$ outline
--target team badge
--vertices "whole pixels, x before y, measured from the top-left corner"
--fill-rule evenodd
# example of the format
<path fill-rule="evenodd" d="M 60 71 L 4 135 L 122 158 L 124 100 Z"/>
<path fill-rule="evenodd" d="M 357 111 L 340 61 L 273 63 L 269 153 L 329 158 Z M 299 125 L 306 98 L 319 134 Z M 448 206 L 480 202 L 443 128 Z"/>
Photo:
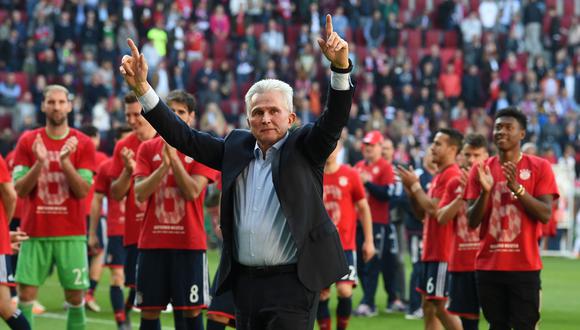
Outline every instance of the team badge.
<path fill-rule="evenodd" d="M 520 170 L 520 179 L 524 180 L 528 180 L 531 176 L 531 171 L 528 169 L 524 169 Z"/>
<path fill-rule="evenodd" d="M 372 173 L 376 175 L 377 174 L 379 173 L 379 168 L 377 167 L 373 167 L 372 172 Z"/>
<path fill-rule="evenodd" d="M 190 156 L 185 156 L 184 161 L 185 159 L 185 163 L 189 164 L 193 162 L 193 158 L 189 157 Z"/>
<path fill-rule="evenodd" d="M 342 177 L 339 177 L 339 184 L 342 188 L 343 187 L 347 186 L 348 182 L 348 178 L 344 176 L 340 176 Z"/>
<path fill-rule="evenodd" d="M 155 154 L 155 155 L 152 160 L 153 161 L 161 161 L 161 158 L 159 154 Z"/>

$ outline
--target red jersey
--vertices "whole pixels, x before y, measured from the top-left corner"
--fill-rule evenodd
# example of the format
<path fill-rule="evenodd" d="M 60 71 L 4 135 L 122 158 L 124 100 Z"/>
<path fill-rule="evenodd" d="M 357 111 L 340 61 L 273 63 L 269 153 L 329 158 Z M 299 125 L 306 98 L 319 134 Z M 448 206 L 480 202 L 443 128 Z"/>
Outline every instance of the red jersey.
<path fill-rule="evenodd" d="M 364 160 L 360 161 L 355 165 L 355 169 L 359 172 L 363 172 L 368 173 L 371 177 L 370 182 L 377 185 L 385 186 L 394 183 L 394 175 L 392 166 L 386 159 L 381 158 L 374 163 L 370 164 Z M 367 193 L 368 202 L 370 207 L 373 223 L 388 224 L 389 222 L 389 202 L 379 200 Z"/>
<path fill-rule="evenodd" d="M 426 215 L 423 228 L 423 248 L 421 260 L 425 262 L 449 262 L 451 254 L 451 239 L 453 228 L 451 221 L 443 225 L 438 223 L 436 216 L 432 216 Z M 427 195 L 432 199 L 439 199 L 438 207 L 441 207 L 441 202 L 447 189 L 447 185 L 450 183 L 452 178 L 461 176 L 461 170 L 457 164 L 451 164 L 434 176 Z"/>
<path fill-rule="evenodd" d="M 124 243 L 125 246 L 137 244 L 145 211 L 145 203 L 137 203 L 134 192 L 134 183 L 132 179 L 126 197 Z M 124 147 L 128 148 L 137 154 L 138 149 L 142 142 L 138 138 L 135 133 L 130 133 L 116 144 L 113 155 L 113 161 L 109 172 L 113 181 L 119 177 L 124 168 L 124 162 L 121 153 Z"/>
<path fill-rule="evenodd" d="M 512 195 L 502 171 L 498 156 L 493 156 L 484 163 L 489 166 L 494 182 L 490 197 L 490 209 L 486 211 L 481 224 L 480 237 L 482 243 L 476 259 L 476 269 L 481 270 L 504 271 L 536 271 L 542 269 L 542 264 L 539 252 L 538 238 L 541 233 L 542 224 L 539 220 L 530 218 L 519 201 Z M 524 154 L 517 164 L 517 180 L 526 190 L 529 194 L 536 198 L 543 195 L 553 195 L 555 200 L 559 197 L 554 175 L 550 164 L 545 160 L 537 157 Z M 479 197 L 481 190 L 477 175 L 477 168 L 473 168 L 470 173 L 465 199 L 474 200 Z"/>
<path fill-rule="evenodd" d="M 198 197 L 191 201 L 184 200 L 171 168 L 148 199 L 145 217 L 138 245 L 139 249 L 174 249 L 203 250 L 207 249 L 206 235 L 204 225 L 203 203 L 205 196 L 205 187 Z M 159 137 L 143 143 L 140 147 L 136 157 L 137 164 L 134 177 L 146 177 L 152 174 L 162 164 L 162 152 L 165 141 Z M 196 175 L 203 176 L 214 182 L 220 173 L 196 161 L 190 157 L 177 152 L 178 156 L 187 172 L 190 176 Z"/>
<path fill-rule="evenodd" d="M 479 237 L 479 227 L 475 229 L 471 229 L 468 224 L 467 212 L 467 204 L 462 201 L 462 205 L 452 222 L 453 229 L 451 237 L 451 244 L 452 250 L 448 270 L 454 272 L 471 272 L 475 271 L 475 262 L 476 254 L 479 249 L 480 242 Z M 460 177 L 453 177 L 447 185 L 445 193 L 440 203 L 440 207 L 446 206 L 452 202 L 458 197 L 463 197 L 464 189 L 460 183 Z"/>
<path fill-rule="evenodd" d="M 24 208 L 24 200 L 17 196 L 16 203 L 16 205 L 13 216 L 13 219 L 17 219 L 19 220 L 21 219 L 22 211 Z M 8 170 L 12 173 L 14 169 L 14 149 L 7 154 L 7 155 L 5 159 L 6 165 L 7 163 Z"/>
<path fill-rule="evenodd" d="M 104 195 L 107 200 L 107 236 L 124 236 L 125 220 L 125 210 L 126 196 L 119 202 L 110 197 L 110 189 L 113 178 L 110 174 L 110 169 L 114 160 L 108 159 L 102 164 L 97 172 L 94 185 L 95 191 Z"/>
<path fill-rule="evenodd" d="M 9 225 L 9 219 L 7 219 L 5 212 L 4 203 L 0 202 L 0 255 L 12 255 L 12 250 L 10 242 Z M 10 173 L 4 160 L 0 154 L 0 184 L 4 183 L 8 183 L 12 181 Z"/>
<path fill-rule="evenodd" d="M 81 235 L 86 235 L 86 203 L 84 198 L 80 199 L 75 197 L 69 186 L 65 176 L 60 166 L 60 150 L 68 139 L 74 137 L 78 139 L 77 149 L 69 156 L 73 165 L 77 170 L 82 169 L 94 171 L 95 157 L 95 148 L 90 138 L 79 131 L 71 128 L 64 138 L 57 140 L 49 138 L 44 127 L 26 132 L 20 138 L 16 146 L 14 160 L 14 171 L 18 172 L 23 167 L 31 168 L 36 161 L 32 148 L 33 143 L 39 134 L 48 152 L 48 162 L 42 169 L 37 183 L 33 190 L 24 199 L 24 205 L 22 217 L 22 230 L 32 237 L 76 236 Z"/>
<path fill-rule="evenodd" d="M 356 232 L 356 223 L 357 217 L 355 203 L 365 198 L 365 192 L 359 174 L 352 167 L 345 165 L 341 165 L 335 173 L 325 173 L 323 179 L 323 199 L 325 207 L 330 217 L 337 228 L 344 250 L 356 250 L 355 238 Z"/>
<path fill-rule="evenodd" d="M 87 218 L 90 214 L 91 206 L 94 195 L 95 188 L 94 179 L 86 199 L 86 212 Z M 95 171 L 96 169 L 95 175 L 97 174 L 101 164 L 109 158 L 106 154 L 100 151 L 97 151 L 95 155 Z"/>

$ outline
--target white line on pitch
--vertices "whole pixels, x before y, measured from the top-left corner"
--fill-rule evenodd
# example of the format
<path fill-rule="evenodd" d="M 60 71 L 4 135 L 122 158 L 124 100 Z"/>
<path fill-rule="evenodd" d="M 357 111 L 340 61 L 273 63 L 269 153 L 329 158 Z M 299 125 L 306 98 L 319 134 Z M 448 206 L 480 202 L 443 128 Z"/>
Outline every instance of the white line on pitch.
<path fill-rule="evenodd" d="M 62 320 L 66 321 L 67 317 L 64 315 L 56 313 L 45 312 L 45 313 L 38 315 L 33 316 L 36 318 L 42 318 L 53 319 Z M 108 320 L 98 319 L 86 317 L 86 322 L 89 323 L 107 325 L 116 326 L 116 322 Z M 162 329 L 165 330 L 173 330 L 173 328 L 171 327 L 163 326 Z M 140 325 L 136 324 L 132 324 L 132 328 L 138 329 Z"/>

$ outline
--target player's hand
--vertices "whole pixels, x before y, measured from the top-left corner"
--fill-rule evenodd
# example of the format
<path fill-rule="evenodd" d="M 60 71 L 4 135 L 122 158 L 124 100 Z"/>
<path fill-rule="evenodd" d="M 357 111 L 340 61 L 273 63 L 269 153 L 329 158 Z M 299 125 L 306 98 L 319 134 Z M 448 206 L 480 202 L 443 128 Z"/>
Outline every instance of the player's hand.
<path fill-rule="evenodd" d="M 363 184 L 364 183 L 371 181 L 372 179 L 371 175 L 367 172 L 365 171 L 361 171 L 360 173 L 360 177 Z"/>
<path fill-rule="evenodd" d="M 20 248 L 21 242 L 29 239 L 29 237 L 25 232 L 21 231 L 20 227 L 18 227 L 16 231 L 10 231 L 10 237 L 11 247 L 13 251 L 14 252 L 18 252 Z"/>
<path fill-rule="evenodd" d="M 172 147 L 165 143 L 162 150 L 162 162 L 161 166 L 165 167 L 169 167 L 171 165 L 172 159 L 170 148 Z"/>
<path fill-rule="evenodd" d="M 89 232 L 88 244 L 89 248 L 91 251 L 92 252 L 98 251 L 101 247 L 99 243 L 98 237 L 97 237 L 96 233 L 91 232 L 90 234 Z"/>
<path fill-rule="evenodd" d="M 371 260 L 374 256 L 376 252 L 373 240 L 369 240 L 371 241 L 365 241 L 362 246 L 362 252 L 363 262 L 367 262 Z"/>
<path fill-rule="evenodd" d="M 469 171 L 466 169 L 462 169 L 461 172 L 460 179 L 459 177 L 460 183 L 460 185 L 464 188 L 466 187 L 469 177 Z"/>
<path fill-rule="evenodd" d="M 333 31 L 332 18 L 329 14 L 326 17 L 325 38 L 318 38 L 317 40 L 321 51 L 334 67 L 342 69 L 346 69 L 349 67 L 349 63 L 348 59 L 349 51 L 348 43 L 340 37 L 339 37 L 337 33 Z"/>
<path fill-rule="evenodd" d="M 121 155 L 124 163 L 125 168 L 129 173 L 133 173 L 136 163 L 134 159 L 135 155 L 133 151 L 127 147 L 123 147 L 121 151 Z"/>
<path fill-rule="evenodd" d="M 502 171 L 507 181 L 507 185 L 509 189 L 515 192 L 519 188 L 520 184 L 517 181 L 517 168 L 516 166 L 513 162 L 509 161 L 502 164 Z"/>
<path fill-rule="evenodd" d="M 150 87 L 149 83 L 147 81 L 148 66 L 143 54 L 141 54 L 132 39 L 127 39 L 127 43 L 131 51 L 131 55 L 125 55 L 123 56 L 119 70 L 121 74 L 124 78 L 128 86 L 135 92 L 137 96 L 141 96 L 147 92 Z"/>
<path fill-rule="evenodd" d="M 45 145 L 44 144 L 40 135 L 41 134 L 37 134 L 35 139 L 32 145 L 32 149 L 33 153 L 36 158 L 40 163 L 45 164 L 48 159 L 48 152 Z"/>
<path fill-rule="evenodd" d="M 78 140 L 77 138 L 73 136 L 66 140 L 65 144 L 63 146 L 60 151 L 60 160 L 63 161 L 69 158 L 71 154 L 75 151 L 78 145 Z"/>
<path fill-rule="evenodd" d="M 478 178 L 480 184 L 484 192 L 490 192 L 493 186 L 494 182 L 493 176 L 491 174 L 489 166 L 485 165 L 485 168 L 484 165 L 480 163 L 481 164 L 477 164 Z"/>
<path fill-rule="evenodd" d="M 409 167 L 409 169 L 404 168 L 404 167 L 400 165 L 398 166 L 397 167 L 397 172 L 404 186 L 408 189 L 410 189 L 414 184 L 419 182 L 419 178 L 418 177 L 415 173 L 412 166 Z"/>

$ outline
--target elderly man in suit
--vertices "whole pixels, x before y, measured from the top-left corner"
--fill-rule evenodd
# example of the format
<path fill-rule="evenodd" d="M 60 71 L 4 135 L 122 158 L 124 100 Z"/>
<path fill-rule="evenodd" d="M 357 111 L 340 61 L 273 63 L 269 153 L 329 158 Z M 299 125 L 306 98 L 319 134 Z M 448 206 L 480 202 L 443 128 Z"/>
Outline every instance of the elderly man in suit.
<path fill-rule="evenodd" d="M 296 119 L 292 104 L 293 90 L 288 84 L 277 80 L 263 80 L 254 84 L 244 97 L 250 130 L 234 130 L 226 138 L 218 138 L 192 129 L 178 119 L 157 95 L 146 80 L 148 70 L 146 60 L 132 41 L 128 40 L 132 53 L 123 58 L 120 70 L 130 88 L 138 95 L 146 118 L 169 144 L 197 161 L 222 172 L 221 225 L 224 242 L 217 278 L 217 294 L 232 289 L 236 308 L 236 324 L 238 329 L 312 329 L 316 312 L 319 291 L 347 274 L 348 270 L 340 240 L 335 227 L 325 210 L 322 198 L 322 177 L 326 158 L 334 149 L 342 129 L 346 125 L 352 100 L 353 86 L 350 80 L 352 65 L 348 58 L 348 44 L 332 30 L 332 20 L 329 14 L 326 18 L 326 35 L 318 40 L 322 52 L 331 63 L 332 74 L 326 110 L 315 123 L 290 130 Z"/>

